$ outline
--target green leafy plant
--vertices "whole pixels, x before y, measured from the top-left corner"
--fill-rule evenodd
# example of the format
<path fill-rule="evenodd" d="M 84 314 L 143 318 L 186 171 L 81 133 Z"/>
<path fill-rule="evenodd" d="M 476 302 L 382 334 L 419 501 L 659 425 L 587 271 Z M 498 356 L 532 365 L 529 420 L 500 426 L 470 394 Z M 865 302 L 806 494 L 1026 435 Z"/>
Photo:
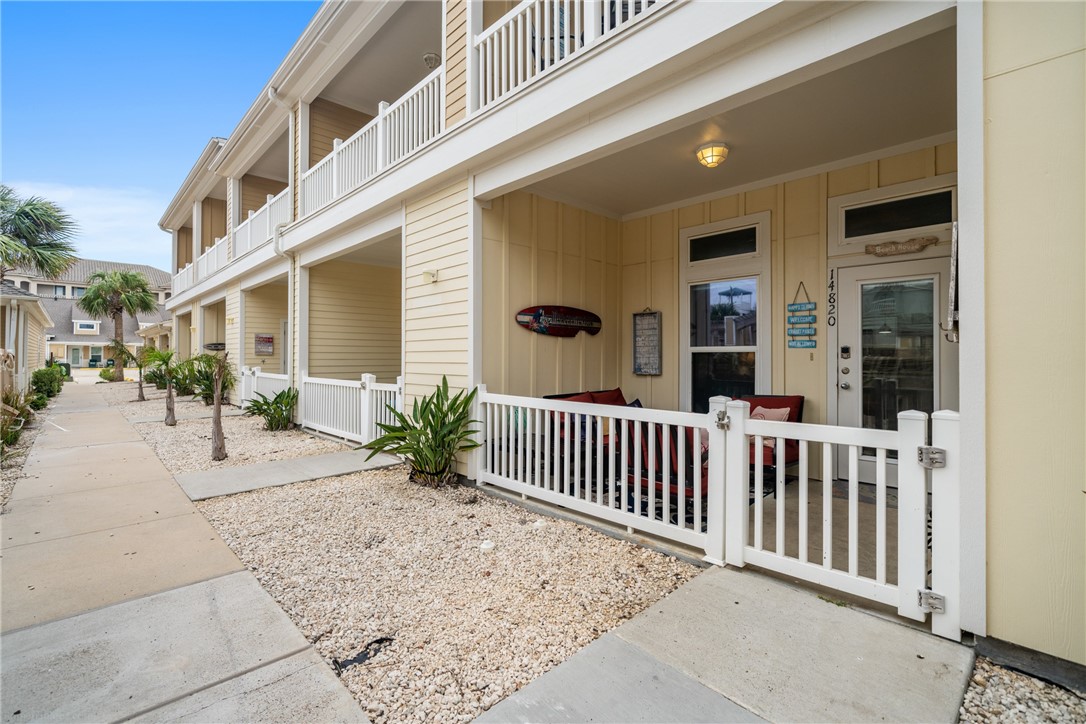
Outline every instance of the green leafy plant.
<path fill-rule="evenodd" d="M 20 198 L 12 188 L 6 185 L 0 185 L 0 282 L 6 273 L 20 267 L 26 267 L 49 279 L 57 278 L 77 261 L 76 250 L 71 240 L 79 228 L 70 216 L 54 203 L 40 197 Z"/>
<path fill-rule="evenodd" d="M 450 398 L 447 378 L 443 377 L 442 382 L 431 395 L 414 401 L 410 415 L 406 415 L 388 406 L 398 423 L 391 425 L 377 423 L 384 434 L 365 446 L 372 451 L 367 459 L 372 459 L 378 452 L 387 452 L 404 456 L 410 467 L 410 480 L 436 487 L 449 482 L 455 477 L 454 463 L 458 453 L 471 450 L 481 445 L 471 437 L 477 431 L 470 426 L 479 422 L 471 419 L 471 409 L 477 390 L 459 392 Z"/>
<path fill-rule="evenodd" d="M 112 369 L 108 368 L 103 368 L 99 370 L 99 377 L 106 382 L 114 382 L 114 374 Z"/>
<path fill-rule="evenodd" d="M 0 408 L 0 441 L 5 447 L 13 445 L 18 442 L 24 427 L 34 415 L 27 396 L 13 390 L 9 390 L 4 392 L 0 400 L 3 404 Z"/>
<path fill-rule="evenodd" d="M 43 394 L 49 397 L 54 397 L 61 391 L 64 380 L 64 374 L 63 369 L 58 366 L 46 367 L 34 371 L 31 376 L 31 387 L 34 392 L 39 394 Z"/>
<path fill-rule="evenodd" d="M 157 389 L 162 390 L 166 389 L 167 381 L 165 377 L 161 371 L 154 367 L 150 367 L 144 374 L 144 380 L 149 384 L 154 385 Z M 155 350 L 148 350 L 148 364 L 149 364 Z"/>
<path fill-rule="evenodd" d="M 177 395 L 190 396 L 196 394 L 196 374 L 194 366 L 193 357 L 185 360 L 177 362 L 173 374 L 173 388 Z"/>
<path fill-rule="evenodd" d="M 279 392 L 271 399 L 261 393 L 256 393 L 256 398 L 252 399 L 243 410 L 247 416 L 261 416 L 265 422 L 265 429 L 272 431 L 288 430 L 294 426 L 293 419 L 293 413 L 298 397 L 298 390 L 294 388 L 289 388 Z"/>
<path fill-rule="evenodd" d="M 201 398 L 205 404 L 210 406 L 213 402 L 215 390 L 215 371 L 220 357 L 214 354 L 206 353 L 195 356 L 186 362 L 191 364 L 193 394 Z M 223 372 L 220 389 L 221 395 L 225 399 L 236 384 L 236 376 L 233 365 L 227 364 Z"/>
<path fill-rule="evenodd" d="M 48 404 L 48 398 L 46 395 L 39 393 L 35 393 L 28 397 L 28 403 L 31 408 L 36 411 L 44 409 Z"/>

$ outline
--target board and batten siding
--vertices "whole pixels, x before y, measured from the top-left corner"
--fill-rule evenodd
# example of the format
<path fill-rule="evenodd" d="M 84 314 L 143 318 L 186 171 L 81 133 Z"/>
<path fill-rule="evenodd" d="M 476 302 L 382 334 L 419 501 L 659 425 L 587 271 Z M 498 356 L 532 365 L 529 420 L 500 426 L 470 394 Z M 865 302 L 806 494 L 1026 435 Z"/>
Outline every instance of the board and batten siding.
<path fill-rule="evenodd" d="M 317 98 L 309 106 L 309 168 L 313 167 L 329 154 L 333 149 L 335 139 L 345 141 L 372 120 L 373 116 L 322 98 Z"/>
<path fill-rule="evenodd" d="M 1086 196 L 1086 97 L 1086 6 L 1082 3 L 984 3 L 986 363 L 987 449 L 973 454 L 987 454 L 987 635 L 1086 665 L 1086 459 L 1083 454 L 1086 425 L 1082 404 L 1086 397 L 1086 330 L 1080 317 L 1086 306 L 1086 257 L 1083 200 Z M 967 332 L 968 317 L 963 309 L 963 337 Z"/>
<path fill-rule="evenodd" d="M 174 272 L 175 274 L 185 267 L 192 263 L 193 232 L 191 227 L 181 227 L 177 232 L 177 266 Z"/>
<path fill-rule="evenodd" d="M 620 314 L 621 254 L 621 222 L 520 190 L 494 200 L 490 209 L 483 210 L 483 378 L 492 392 L 531 396 L 614 388 L 619 385 L 619 363 L 625 318 Z M 544 303 L 582 308 L 601 316 L 602 328 L 596 336 L 581 333 L 570 339 L 535 334 L 515 323 L 516 311 Z"/>
<path fill-rule="evenodd" d="M 241 191 L 240 221 L 244 222 L 248 217 L 250 212 L 255 212 L 267 204 L 267 197 L 277 195 L 287 187 L 287 182 L 253 175 L 245 174 L 240 181 Z"/>
<path fill-rule="evenodd" d="M 201 203 L 202 208 L 201 217 L 201 243 L 204 250 L 210 249 L 216 243 L 216 239 L 220 239 L 226 236 L 227 221 L 225 200 L 206 198 Z"/>
<path fill-rule="evenodd" d="M 288 287 L 284 278 L 283 283 L 267 284 L 245 292 L 245 314 L 244 365 L 254 367 L 260 366 L 264 372 L 277 373 L 281 371 L 286 341 L 281 336 L 281 321 L 288 319 Z M 257 357 L 255 339 L 257 334 L 273 334 L 273 355 Z"/>
<path fill-rule="evenodd" d="M 334 260 L 313 266 L 309 271 L 308 376 L 357 380 L 364 373 L 374 374 L 379 382 L 393 382 L 401 373 L 401 296 L 399 269 Z"/>
<path fill-rule="evenodd" d="M 405 247 L 406 265 L 403 271 L 405 303 L 404 313 L 406 394 L 411 397 L 431 393 L 446 375 L 451 387 L 462 389 L 468 385 L 469 315 L 469 206 L 468 185 L 466 177 L 406 206 Z M 423 271 L 438 271 L 438 280 L 432 283 L 424 282 Z"/>
<path fill-rule="evenodd" d="M 445 35 L 446 56 L 445 61 L 445 127 L 448 128 L 467 117 L 467 54 L 469 41 L 467 23 L 467 0 L 446 0 Z"/>

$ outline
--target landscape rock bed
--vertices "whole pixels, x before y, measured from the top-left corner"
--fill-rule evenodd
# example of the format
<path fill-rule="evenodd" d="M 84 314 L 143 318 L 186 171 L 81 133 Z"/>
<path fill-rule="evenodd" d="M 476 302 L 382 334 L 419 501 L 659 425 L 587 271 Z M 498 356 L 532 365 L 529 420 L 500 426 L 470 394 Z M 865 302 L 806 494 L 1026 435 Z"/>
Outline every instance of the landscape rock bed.
<path fill-rule="evenodd" d="M 264 429 L 264 422 L 260 417 L 224 416 L 222 420 L 228 458 L 219 462 L 211 461 L 211 418 L 183 420 L 179 409 L 177 426 L 169 427 L 161 422 L 138 423 L 133 425 L 172 474 L 244 465 L 345 451 L 351 448 L 341 443 L 317 437 L 301 430 L 271 432 Z"/>
<path fill-rule="evenodd" d="M 148 418 L 158 415 L 165 419 L 166 391 L 157 389 L 154 385 L 144 383 L 145 402 L 137 402 L 138 384 L 133 382 L 105 383 L 97 385 L 108 405 L 120 408 L 121 413 L 128 419 Z M 209 413 L 212 409 L 199 399 L 194 399 L 190 396 L 179 396 L 175 395 L 175 416 L 179 419 L 186 417 Z M 223 409 L 235 409 L 226 405 Z"/>
<path fill-rule="evenodd" d="M 700 569 L 681 561 L 566 521 L 544 518 L 469 488 L 428 489 L 408 482 L 404 466 L 203 501 L 197 506 L 326 659 L 341 668 L 341 678 L 374 722 L 438 721 L 466 722 L 691 579 Z M 490 553 L 479 550 L 486 539 L 496 544 Z"/>
<path fill-rule="evenodd" d="M 966 692 L 960 714 L 960 722 L 1086 722 L 1086 699 L 1072 691 L 997 665 L 988 659 L 977 656 L 974 673 Z"/>

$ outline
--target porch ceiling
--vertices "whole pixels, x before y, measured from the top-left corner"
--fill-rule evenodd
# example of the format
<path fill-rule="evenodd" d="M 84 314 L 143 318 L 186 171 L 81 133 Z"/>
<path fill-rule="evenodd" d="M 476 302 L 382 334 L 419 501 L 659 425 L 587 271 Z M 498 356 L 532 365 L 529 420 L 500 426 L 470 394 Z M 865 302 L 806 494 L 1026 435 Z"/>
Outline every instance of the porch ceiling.
<path fill-rule="evenodd" d="M 432 52 L 440 55 L 442 51 L 442 4 L 434 2 L 406 2 L 377 34 L 320 93 L 322 98 L 374 115 L 379 101 L 394 102 L 430 72 L 422 60 L 423 53 Z"/>
<path fill-rule="evenodd" d="M 533 184 L 527 190 L 618 217 L 731 188 L 956 130 L 955 32 L 952 27 L 734 109 Z M 731 151 L 725 163 L 713 170 L 699 166 L 694 156 L 695 148 L 710 140 L 723 140 Z"/>
<path fill-rule="evenodd" d="M 402 252 L 400 235 L 396 235 L 372 242 L 362 247 L 337 257 L 336 260 L 369 265 L 396 268 L 401 267 L 401 258 Z"/>
<path fill-rule="evenodd" d="M 247 172 L 250 174 L 283 182 L 287 182 L 289 174 L 290 161 L 289 150 L 289 132 L 285 130 L 250 168 Z"/>

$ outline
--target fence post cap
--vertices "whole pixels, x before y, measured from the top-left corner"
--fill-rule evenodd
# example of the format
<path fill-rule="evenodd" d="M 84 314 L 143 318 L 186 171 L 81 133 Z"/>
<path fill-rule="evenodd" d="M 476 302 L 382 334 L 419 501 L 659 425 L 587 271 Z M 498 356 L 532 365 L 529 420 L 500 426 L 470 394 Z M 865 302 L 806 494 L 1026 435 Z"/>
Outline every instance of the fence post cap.
<path fill-rule="evenodd" d="M 899 420 L 914 420 L 925 421 L 928 419 L 928 415 L 923 412 L 915 410 L 900 411 L 897 416 Z"/>
<path fill-rule="evenodd" d="M 950 410 L 939 410 L 931 414 L 931 418 L 934 420 L 959 421 L 960 419 L 960 414 L 958 411 Z"/>

